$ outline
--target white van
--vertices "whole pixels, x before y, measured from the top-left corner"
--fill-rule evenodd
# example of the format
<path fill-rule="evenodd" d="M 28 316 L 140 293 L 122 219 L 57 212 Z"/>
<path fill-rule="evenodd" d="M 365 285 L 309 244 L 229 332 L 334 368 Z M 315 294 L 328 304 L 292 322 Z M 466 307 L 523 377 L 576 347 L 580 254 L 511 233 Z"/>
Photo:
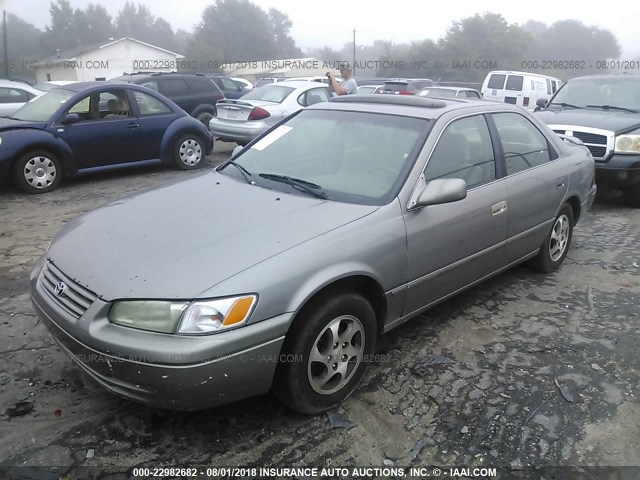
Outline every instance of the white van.
<path fill-rule="evenodd" d="M 562 83 L 558 78 L 537 74 L 525 72 L 511 71 L 493 71 L 488 73 L 483 83 L 481 91 L 483 98 L 486 100 L 517 105 L 529 110 L 535 109 L 538 98 L 543 98 L 550 99 L 553 94 L 559 89 Z"/>

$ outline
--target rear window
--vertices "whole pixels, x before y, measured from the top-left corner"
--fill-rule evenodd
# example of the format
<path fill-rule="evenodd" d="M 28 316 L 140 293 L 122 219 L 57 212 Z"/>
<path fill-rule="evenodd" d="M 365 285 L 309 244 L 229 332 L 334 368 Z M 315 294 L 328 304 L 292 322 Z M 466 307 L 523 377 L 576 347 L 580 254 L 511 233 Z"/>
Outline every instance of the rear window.
<path fill-rule="evenodd" d="M 506 77 L 506 75 L 500 74 L 493 74 L 490 78 L 488 83 L 487 88 L 494 89 L 503 89 Z"/>
<path fill-rule="evenodd" d="M 429 88 L 424 90 L 419 94 L 422 96 L 433 97 L 448 98 L 452 98 L 456 96 L 456 90 L 449 89 L 435 88 Z"/>
<path fill-rule="evenodd" d="M 383 88 L 383 90 L 387 91 L 396 92 L 404 91 L 408 90 L 408 83 L 406 82 L 388 82 L 390 83 L 385 82 Z"/>
<path fill-rule="evenodd" d="M 509 75 L 509 76 L 506 83 L 506 90 L 515 91 L 522 91 L 524 78 L 521 76 L 513 75 Z"/>
<path fill-rule="evenodd" d="M 257 88 L 256 88 L 242 97 L 242 100 L 257 100 L 266 101 L 274 103 L 282 103 L 290 93 L 294 91 L 294 88 L 275 84 L 270 84 Z"/>

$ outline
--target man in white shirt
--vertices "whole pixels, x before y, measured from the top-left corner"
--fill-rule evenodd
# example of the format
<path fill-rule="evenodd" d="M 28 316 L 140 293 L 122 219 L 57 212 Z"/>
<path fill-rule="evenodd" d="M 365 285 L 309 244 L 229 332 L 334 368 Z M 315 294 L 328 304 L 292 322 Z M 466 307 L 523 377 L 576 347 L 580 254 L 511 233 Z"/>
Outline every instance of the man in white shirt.
<path fill-rule="evenodd" d="M 355 94 L 357 91 L 357 84 L 355 80 L 352 76 L 352 69 L 348 62 L 341 62 L 340 69 L 340 74 L 344 80 L 339 85 L 332 72 L 328 73 L 330 89 L 338 95 L 346 95 Z"/>

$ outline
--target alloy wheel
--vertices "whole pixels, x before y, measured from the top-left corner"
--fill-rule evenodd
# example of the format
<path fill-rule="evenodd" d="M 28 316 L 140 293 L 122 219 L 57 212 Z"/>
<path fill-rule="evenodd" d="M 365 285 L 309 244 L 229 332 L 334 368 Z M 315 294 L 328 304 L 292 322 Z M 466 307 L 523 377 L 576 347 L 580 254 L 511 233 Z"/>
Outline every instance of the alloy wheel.
<path fill-rule="evenodd" d="M 552 229 L 549 244 L 549 252 L 551 260 L 555 262 L 561 258 L 565 251 L 568 245 L 570 225 L 569 226 L 570 219 L 565 215 L 561 215 L 556 220 Z"/>

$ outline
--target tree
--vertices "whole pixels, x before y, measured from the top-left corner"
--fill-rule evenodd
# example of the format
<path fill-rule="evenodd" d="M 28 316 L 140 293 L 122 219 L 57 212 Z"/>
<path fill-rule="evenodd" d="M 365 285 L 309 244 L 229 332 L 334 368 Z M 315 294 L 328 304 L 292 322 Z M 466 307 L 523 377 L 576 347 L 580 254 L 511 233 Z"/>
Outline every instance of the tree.
<path fill-rule="evenodd" d="M 50 25 L 46 26 L 44 34 L 42 36 L 42 50 L 48 54 L 52 54 L 59 50 L 60 52 L 80 45 L 80 39 L 77 38 L 75 28 L 75 13 L 68 0 L 58 0 L 57 3 L 51 3 L 49 10 L 51 18 Z"/>
<path fill-rule="evenodd" d="M 132 2 L 127 1 L 124 6 L 119 12 L 115 19 L 115 33 L 119 38 L 128 37 L 148 43 L 165 49 L 172 50 L 176 49 L 173 30 L 168 22 L 160 17 L 156 18 L 147 6 L 143 4 L 137 6 Z"/>
<path fill-rule="evenodd" d="M 30 66 L 32 62 L 40 60 L 42 56 L 40 43 L 43 32 L 30 23 L 26 22 L 14 14 L 7 13 L 7 38 L 8 70 L 10 78 L 30 78 L 35 79 L 34 73 Z M 3 25 L 0 23 L 0 43 L 4 49 L 3 39 L 4 37 Z M 4 68 L 1 68 L 0 75 L 4 75 Z"/>
<path fill-rule="evenodd" d="M 220 60 L 226 63 L 273 59 L 277 56 L 277 48 L 274 40 L 273 29 L 268 16 L 262 9 L 247 0 L 218 0 L 204 10 L 201 21 L 195 28 L 194 37 L 189 54 L 190 58 L 200 55 L 211 55 L 215 53 L 222 56 Z M 215 58 L 205 59 L 206 64 L 218 60 Z"/>
<path fill-rule="evenodd" d="M 532 41 L 532 35 L 523 28 L 515 24 L 509 24 L 500 14 L 486 13 L 482 15 L 477 14 L 453 23 L 442 40 L 438 44 L 442 52 L 443 76 L 454 76 L 460 81 L 481 82 L 490 70 L 503 69 L 517 69 L 525 59 L 528 46 Z"/>
<path fill-rule="evenodd" d="M 292 26 L 292 23 L 288 16 L 279 10 L 271 7 L 268 12 L 268 17 L 271 27 L 271 32 L 275 43 L 276 55 L 274 59 L 298 58 L 302 56 L 302 52 L 296 45 L 294 40 L 289 33 Z"/>
<path fill-rule="evenodd" d="M 103 6 L 90 3 L 85 10 L 77 9 L 75 10 L 72 21 L 72 27 L 81 45 L 86 45 L 106 41 L 113 36 L 114 32 L 112 24 L 112 18 Z"/>

